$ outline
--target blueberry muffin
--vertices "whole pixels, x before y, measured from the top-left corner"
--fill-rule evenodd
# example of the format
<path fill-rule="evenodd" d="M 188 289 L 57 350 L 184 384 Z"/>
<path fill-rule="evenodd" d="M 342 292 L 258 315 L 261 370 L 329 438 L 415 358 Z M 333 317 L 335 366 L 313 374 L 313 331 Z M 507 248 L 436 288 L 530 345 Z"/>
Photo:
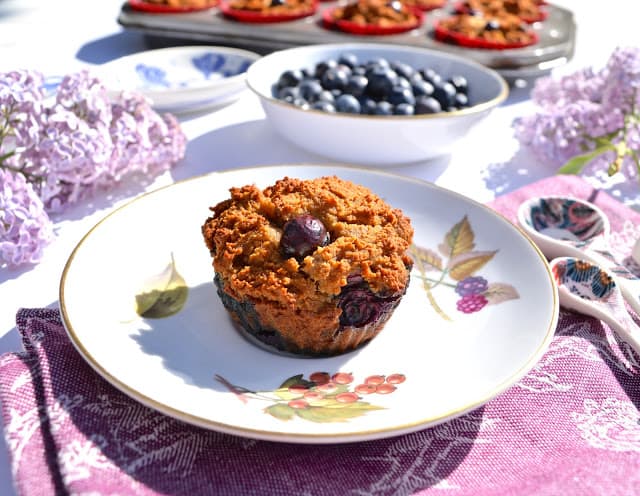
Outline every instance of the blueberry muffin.
<path fill-rule="evenodd" d="M 231 198 L 211 207 L 213 214 L 202 225 L 203 237 L 212 257 L 218 295 L 225 307 L 245 332 L 260 343 L 284 352 L 307 356 L 331 356 L 354 350 L 370 341 L 380 332 L 407 290 L 412 262 L 407 252 L 414 234 L 410 221 L 400 210 L 391 207 L 367 188 L 333 176 L 308 180 L 285 177 L 262 191 L 253 184 L 230 189 Z"/>
<path fill-rule="evenodd" d="M 334 26 L 343 31 L 366 34 L 367 30 L 361 28 L 371 28 L 379 34 L 386 32 L 395 33 L 412 29 L 420 25 L 422 21 L 421 13 L 415 8 L 400 0 L 355 0 L 326 11 L 325 24 Z"/>
<path fill-rule="evenodd" d="M 499 15 L 490 16 L 463 14 L 453 15 L 441 20 L 435 25 L 435 39 L 449 43 L 478 48 L 517 48 L 535 44 L 538 40 L 537 35 L 520 17 L 507 13 L 503 13 Z"/>
<path fill-rule="evenodd" d="M 317 0 L 224 0 L 221 4 L 222 12 L 227 16 L 241 22 L 276 22 L 301 18 L 314 14 L 317 8 Z"/>

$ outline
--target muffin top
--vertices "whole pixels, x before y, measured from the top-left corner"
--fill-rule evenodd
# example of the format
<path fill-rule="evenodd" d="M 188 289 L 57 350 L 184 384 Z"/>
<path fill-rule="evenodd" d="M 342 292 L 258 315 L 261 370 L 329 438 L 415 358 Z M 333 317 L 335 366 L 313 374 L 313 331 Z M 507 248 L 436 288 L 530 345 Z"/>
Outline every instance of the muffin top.
<path fill-rule="evenodd" d="M 412 262 L 407 252 L 413 236 L 410 220 L 399 210 L 391 207 L 367 188 L 333 176 L 308 180 L 285 177 L 263 191 L 253 185 L 230 188 L 231 198 L 221 202 L 211 208 L 213 215 L 207 219 L 202 227 L 203 236 L 213 258 L 214 270 L 224 279 L 226 291 L 234 298 L 276 302 L 284 306 L 296 305 L 314 307 L 335 298 L 347 283 L 347 278 L 361 277 L 376 294 L 392 296 L 405 291 Z M 309 219 L 309 215 L 321 222 L 329 237 L 320 246 L 314 246 L 301 256 L 290 255 L 281 242 L 286 222 L 298 219 Z"/>

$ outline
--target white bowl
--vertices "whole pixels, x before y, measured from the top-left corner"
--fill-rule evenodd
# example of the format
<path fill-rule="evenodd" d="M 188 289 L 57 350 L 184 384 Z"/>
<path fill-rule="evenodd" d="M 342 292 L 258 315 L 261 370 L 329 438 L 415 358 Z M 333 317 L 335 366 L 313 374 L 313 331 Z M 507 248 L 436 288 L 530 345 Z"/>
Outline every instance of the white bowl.
<path fill-rule="evenodd" d="M 262 57 L 249 68 L 246 81 L 251 90 L 258 95 L 267 117 L 277 132 L 292 143 L 306 150 L 343 162 L 383 166 L 421 161 L 452 152 L 455 143 L 468 132 L 470 128 L 486 117 L 492 109 L 505 100 L 508 94 L 508 86 L 504 79 L 495 71 L 464 58 L 432 50 L 398 45 L 358 43 L 312 45 L 281 50 Z M 404 116 L 376 116 L 340 113 L 328 113 L 317 110 L 305 110 L 272 97 L 272 87 L 284 71 L 292 69 L 312 69 L 319 62 L 332 58 L 336 59 L 343 53 L 354 53 L 361 63 L 380 57 L 409 64 L 415 69 L 433 68 L 444 77 L 461 75 L 468 79 L 471 106 L 464 109 L 436 114 Z"/>
<path fill-rule="evenodd" d="M 242 91 L 246 89 L 245 79 L 247 68 L 261 56 L 250 51 L 216 46 L 183 46 L 150 50 L 126 56 L 100 66 L 97 70 L 109 90 L 116 91 L 129 90 L 141 93 L 151 100 L 152 106 L 158 111 L 188 111 L 210 106 L 227 103 L 239 97 Z"/>

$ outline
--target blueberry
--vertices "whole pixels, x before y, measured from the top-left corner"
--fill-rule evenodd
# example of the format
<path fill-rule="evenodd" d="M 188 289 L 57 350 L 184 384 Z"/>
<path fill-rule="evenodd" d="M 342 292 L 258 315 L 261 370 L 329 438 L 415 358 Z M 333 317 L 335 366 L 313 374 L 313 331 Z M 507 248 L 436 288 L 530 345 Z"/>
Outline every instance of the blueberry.
<path fill-rule="evenodd" d="M 355 96 L 348 94 L 343 94 L 337 98 L 336 103 L 336 109 L 338 112 L 351 113 L 359 114 L 361 110 L 360 104 L 358 100 Z"/>
<path fill-rule="evenodd" d="M 326 112 L 332 113 L 336 112 L 336 108 L 334 104 L 330 102 L 326 101 L 322 101 L 320 100 L 315 102 L 311 105 L 312 110 L 313 109 L 318 110 Z"/>
<path fill-rule="evenodd" d="M 303 80 L 304 76 L 301 70 L 288 70 L 282 73 L 277 83 L 278 89 L 289 87 L 297 86 Z"/>
<path fill-rule="evenodd" d="M 344 91 L 347 93 L 358 97 L 364 94 L 366 88 L 368 83 L 368 79 L 363 75 L 352 75 L 349 79 L 346 86 Z"/>
<path fill-rule="evenodd" d="M 420 72 L 424 80 L 428 82 L 434 86 L 438 85 L 442 83 L 442 78 L 435 70 L 431 69 L 424 69 L 420 71 Z"/>
<path fill-rule="evenodd" d="M 434 90 L 433 97 L 438 100 L 443 108 L 450 107 L 454 105 L 456 92 L 455 87 L 450 83 L 445 82 L 445 83 L 438 85 L 434 85 Z"/>
<path fill-rule="evenodd" d="M 500 22 L 496 19 L 492 19 L 487 22 L 484 29 L 487 31 L 492 31 L 499 30 L 500 28 Z"/>
<path fill-rule="evenodd" d="M 389 61 L 383 58 L 377 58 L 370 61 L 365 64 L 365 68 L 368 70 L 374 70 L 374 69 L 379 67 L 384 68 L 390 68 L 390 64 Z"/>
<path fill-rule="evenodd" d="M 352 75 L 365 75 L 366 71 L 366 69 L 364 66 L 360 65 L 355 67 L 352 70 Z"/>
<path fill-rule="evenodd" d="M 309 102 L 303 98 L 299 97 L 294 99 L 293 98 L 292 104 L 296 106 L 305 110 L 310 108 Z"/>
<path fill-rule="evenodd" d="M 434 92 L 434 88 L 432 84 L 421 79 L 419 80 L 414 80 L 412 87 L 413 92 L 416 97 L 421 96 L 432 96 Z"/>
<path fill-rule="evenodd" d="M 439 102 L 435 98 L 427 96 L 421 96 L 416 99 L 415 110 L 415 114 L 433 114 L 441 112 L 442 108 Z"/>
<path fill-rule="evenodd" d="M 305 99 L 311 102 L 316 101 L 318 97 L 323 90 L 322 86 L 318 80 L 312 79 L 306 79 L 301 82 L 299 86 L 300 96 Z"/>
<path fill-rule="evenodd" d="M 393 105 L 398 105 L 403 103 L 411 105 L 415 104 L 415 98 L 413 92 L 409 89 L 398 85 L 394 86 L 389 94 L 388 101 Z"/>
<path fill-rule="evenodd" d="M 394 114 L 397 115 L 414 115 L 415 111 L 415 109 L 413 105 L 406 103 L 400 103 L 394 107 Z"/>
<path fill-rule="evenodd" d="M 401 76 L 396 77 L 396 81 L 395 85 L 410 89 L 411 89 L 412 85 L 410 81 L 406 78 Z"/>
<path fill-rule="evenodd" d="M 270 5 L 272 7 L 284 5 L 286 4 L 286 0 L 271 0 Z"/>
<path fill-rule="evenodd" d="M 285 87 L 280 90 L 277 97 L 279 99 L 291 102 L 300 96 L 300 92 L 298 87 L 294 87 L 288 86 L 290 87 Z"/>
<path fill-rule="evenodd" d="M 377 322 L 395 308 L 400 299 L 401 295 L 381 295 L 373 292 L 367 282 L 359 275 L 352 275 L 347 278 L 347 284 L 342 288 L 338 298 L 338 306 L 341 310 L 341 314 L 339 320 L 342 326 L 356 327 L 357 328 Z"/>
<path fill-rule="evenodd" d="M 374 115 L 392 115 L 393 113 L 393 106 L 387 101 L 381 101 L 376 104 L 376 107 L 374 111 Z"/>
<path fill-rule="evenodd" d="M 342 53 L 338 59 L 338 64 L 342 64 L 347 66 L 353 69 L 358 65 L 358 60 L 356 55 L 352 53 Z"/>
<path fill-rule="evenodd" d="M 361 108 L 361 113 L 363 114 L 370 115 L 374 115 L 377 107 L 377 105 L 376 101 L 372 99 L 367 97 L 363 97 L 360 102 Z"/>
<path fill-rule="evenodd" d="M 323 61 L 319 63 L 315 66 L 314 75 L 317 79 L 321 80 L 327 70 L 336 68 L 338 64 L 336 60 L 330 59 L 329 60 Z"/>
<path fill-rule="evenodd" d="M 398 75 L 407 79 L 411 79 L 411 78 L 416 72 L 411 66 L 405 63 L 401 62 L 395 62 L 391 64 L 391 67 Z"/>
<path fill-rule="evenodd" d="M 454 87 L 458 93 L 462 93 L 467 94 L 468 90 L 468 83 L 467 79 L 463 76 L 458 75 L 450 78 L 449 81 Z"/>
<path fill-rule="evenodd" d="M 387 3 L 388 8 L 389 7 L 396 12 L 402 12 L 403 6 L 402 2 L 398 0 L 392 0 Z"/>
<path fill-rule="evenodd" d="M 319 247 L 329 245 L 330 236 L 322 222 L 317 218 L 309 214 L 304 214 L 293 218 L 284 224 L 282 236 L 280 242 L 280 248 L 283 255 L 288 258 L 293 257 L 301 259 L 312 253 Z"/>
<path fill-rule="evenodd" d="M 467 95 L 463 93 L 457 93 L 455 96 L 454 100 L 454 104 L 456 108 L 465 108 L 469 106 L 469 103 Z"/>
<path fill-rule="evenodd" d="M 339 67 L 335 67 L 327 70 L 324 74 L 321 79 L 321 83 L 324 89 L 332 90 L 336 89 L 341 90 L 345 87 L 348 81 L 348 75 L 345 70 Z"/>
<path fill-rule="evenodd" d="M 397 76 L 395 72 L 388 68 L 380 67 L 373 69 L 368 78 L 368 84 L 366 90 L 366 94 L 376 100 L 382 100 L 386 98 L 391 91 L 396 82 Z"/>
<path fill-rule="evenodd" d="M 331 91 L 325 90 L 323 90 L 318 96 L 316 101 L 323 102 L 327 102 L 332 104 L 335 102 L 335 98 Z"/>

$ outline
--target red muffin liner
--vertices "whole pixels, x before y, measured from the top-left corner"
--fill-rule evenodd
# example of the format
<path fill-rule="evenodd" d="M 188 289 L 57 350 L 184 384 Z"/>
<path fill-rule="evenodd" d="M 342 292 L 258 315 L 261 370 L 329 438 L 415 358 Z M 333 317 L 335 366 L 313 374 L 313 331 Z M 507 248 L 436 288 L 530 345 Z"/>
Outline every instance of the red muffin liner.
<path fill-rule="evenodd" d="M 324 27 L 331 29 L 335 29 L 352 34 L 361 35 L 388 35 L 401 33 L 409 31 L 421 26 L 424 20 L 424 15 L 421 10 L 413 8 L 411 9 L 416 16 L 416 23 L 384 27 L 373 25 L 365 25 L 342 19 L 338 20 L 333 17 L 333 13 L 339 6 L 324 11 L 322 15 Z"/>
<path fill-rule="evenodd" d="M 153 3 L 143 0 L 128 0 L 128 4 L 133 10 L 151 13 L 182 13 L 206 10 L 217 6 L 219 0 L 212 0 L 208 2 L 206 6 L 201 7 L 191 6 L 173 6 Z"/>
<path fill-rule="evenodd" d="M 539 8 L 539 15 L 535 17 L 519 16 L 523 21 L 529 24 L 532 24 L 536 22 L 540 22 L 546 20 L 548 16 L 548 11 L 543 8 Z M 461 1 L 454 3 L 454 11 L 459 14 L 468 14 L 470 9 L 464 4 L 465 3 Z"/>
<path fill-rule="evenodd" d="M 440 22 L 437 22 L 434 27 L 434 36 L 436 40 L 469 48 L 489 49 L 496 50 L 522 48 L 536 44 L 539 40 L 538 34 L 530 30 L 531 40 L 528 42 L 512 43 L 500 43 L 474 37 L 470 37 L 457 32 L 452 31 L 441 26 Z"/>
<path fill-rule="evenodd" d="M 253 23 L 273 23 L 290 21 L 303 18 L 315 14 L 317 7 L 318 1 L 314 0 L 311 7 L 307 10 L 289 14 L 267 14 L 249 10 L 235 9 L 230 6 L 229 2 L 223 0 L 219 6 L 222 13 L 226 16 L 240 22 Z"/>
<path fill-rule="evenodd" d="M 426 12 L 444 7 L 447 3 L 448 0 L 442 0 L 442 1 L 435 5 L 428 7 L 430 6 L 422 6 L 418 4 L 413 5 L 414 8 Z"/>

